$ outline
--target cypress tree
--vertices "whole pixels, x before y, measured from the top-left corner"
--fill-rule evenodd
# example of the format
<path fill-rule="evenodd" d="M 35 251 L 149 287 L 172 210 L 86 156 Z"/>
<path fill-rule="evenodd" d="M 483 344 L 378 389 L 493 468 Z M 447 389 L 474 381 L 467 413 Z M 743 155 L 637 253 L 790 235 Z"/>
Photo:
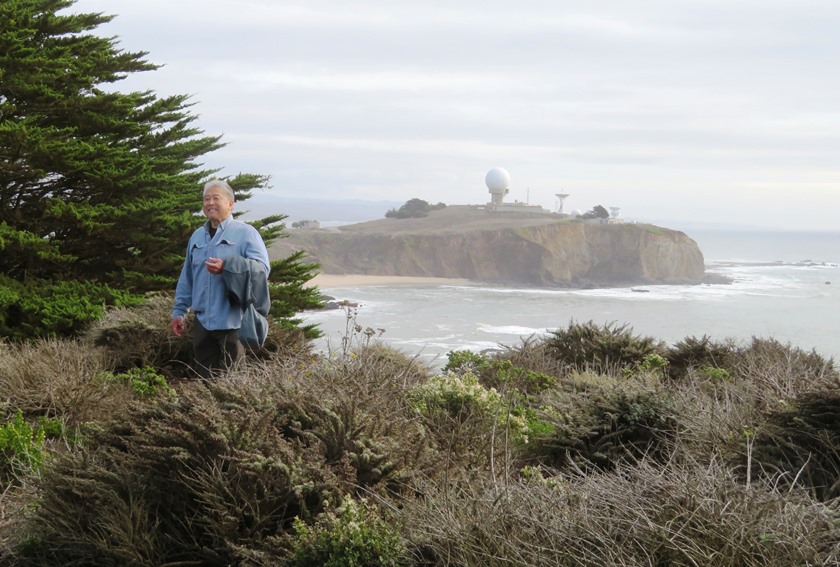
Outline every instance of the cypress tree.
<path fill-rule="evenodd" d="M 0 292 L 0 334 L 17 338 L 72 333 L 100 314 L 104 304 L 130 303 L 141 292 L 173 289 L 189 235 L 202 222 L 200 186 L 218 171 L 205 168 L 197 159 L 223 146 L 219 136 L 207 136 L 198 127 L 187 95 L 159 97 L 152 91 L 119 92 L 114 85 L 132 73 L 153 71 L 159 67 L 145 60 L 147 53 L 118 50 L 115 38 L 100 37 L 91 33 L 113 16 L 69 13 L 74 0 L 3 0 L 0 4 Z M 303 288 L 314 266 L 292 262 L 298 288 L 280 299 L 299 309 L 318 304 L 316 288 Z M 252 189 L 267 187 L 267 176 L 242 174 L 228 180 L 237 191 L 237 200 L 247 199 Z M 259 227 L 269 242 L 282 234 L 282 215 L 263 220 Z M 57 311 L 60 325 L 44 314 Z"/>

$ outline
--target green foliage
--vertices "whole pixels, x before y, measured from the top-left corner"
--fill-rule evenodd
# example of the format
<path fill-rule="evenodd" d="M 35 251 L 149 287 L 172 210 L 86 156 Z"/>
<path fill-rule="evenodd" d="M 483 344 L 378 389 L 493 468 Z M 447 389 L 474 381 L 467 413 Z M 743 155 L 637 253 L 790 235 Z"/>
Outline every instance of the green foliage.
<path fill-rule="evenodd" d="M 707 366 L 703 366 L 698 369 L 700 374 L 711 381 L 716 382 L 727 382 L 733 380 L 730 372 L 725 369 Z"/>
<path fill-rule="evenodd" d="M 651 353 L 644 358 L 639 365 L 639 369 L 643 371 L 655 373 L 661 375 L 663 374 L 668 362 L 664 357 L 656 353 Z"/>
<path fill-rule="evenodd" d="M 323 308 L 323 299 L 317 287 L 304 285 L 311 279 L 318 268 L 318 264 L 302 263 L 303 251 L 297 251 L 286 258 L 272 261 L 269 279 L 269 290 L 271 298 L 271 308 L 270 313 L 275 323 L 287 331 L 300 330 L 306 339 L 314 339 L 321 336 L 321 331 L 313 324 L 301 326 L 302 320 L 296 315 L 302 311 Z"/>
<path fill-rule="evenodd" d="M 431 205 L 422 199 L 414 198 L 408 201 L 398 209 L 389 209 L 384 216 L 387 218 L 419 218 L 427 216 L 429 212 L 445 208 L 446 204 L 440 202 L 435 205 Z"/>
<path fill-rule="evenodd" d="M 494 415 L 500 407 L 502 398 L 495 389 L 487 389 L 480 384 L 477 376 L 470 372 L 459 374 L 450 372 L 435 376 L 427 382 L 416 387 L 410 396 L 415 407 L 422 413 L 428 415 L 441 412 L 454 416 L 476 412 L 485 415 Z"/>
<path fill-rule="evenodd" d="M 514 366 L 511 361 L 501 360 L 494 363 L 495 376 L 492 379 L 493 385 L 502 386 L 506 388 L 513 388 L 527 395 L 536 394 L 540 394 L 557 386 L 557 378 L 544 373 L 520 367 Z"/>
<path fill-rule="evenodd" d="M 101 375 L 103 380 L 127 384 L 136 395 L 143 396 L 154 396 L 160 394 L 171 395 L 175 394 L 174 390 L 170 387 L 165 377 L 160 374 L 152 367 L 134 367 L 123 373 L 116 374 L 108 372 Z"/>
<path fill-rule="evenodd" d="M 144 54 L 119 51 L 114 38 L 94 36 L 91 32 L 112 17 L 93 14 L 65 14 L 62 10 L 72 5 L 70 1 L 35 0 L 0 3 L 0 69 L 3 79 L 0 85 L 0 151 L 4 167 L 0 168 L 0 219 L 5 249 L 0 261 L 1 272 L 19 281 L 35 278 L 98 282 L 139 291 L 174 284 L 184 239 L 196 222 L 193 213 L 199 205 L 199 183 L 213 172 L 199 169 L 195 159 L 222 146 L 218 137 L 204 136 L 195 126 L 187 96 L 156 97 L 151 91 L 120 93 L 110 86 L 132 73 L 155 70 L 156 66 L 143 60 Z M 143 275 L 167 275 L 165 283 Z"/>
<path fill-rule="evenodd" d="M 668 362 L 667 375 L 674 379 L 682 379 L 686 377 L 690 369 L 715 368 L 723 369 L 732 366 L 737 356 L 737 347 L 731 341 L 727 342 L 715 341 L 705 335 L 700 338 L 694 337 L 687 337 L 666 350 L 665 357 Z"/>
<path fill-rule="evenodd" d="M 17 340 L 33 337 L 53 337 L 77 334 L 102 317 L 107 306 L 121 306 L 136 305 L 143 299 L 131 293 L 93 282 L 56 280 L 29 280 L 25 284 L 0 275 L 0 334 Z"/>
<path fill-rule="evenodd" d="M 600 205 L 596 205 L 594 208 L 580 216 L 585 219 L 607 219 L 610 215 L 606 208 Z"/>
<path fill-rule="evenodd" d="M 3 485 L 13 479 L 19 479 L 27 475 L 38 472 L 42 465 L 45 453 L 43 448 L 46 437 L 47 424 L 40 424 L 34 428 L 24 419 L 22 411 L 18 410 L 13 418 L 0 426 L 0 481 Z M 48 422 L 51 429 L 54 429 L 52 422 Z"/>
<path fill-rule="evenodd" d="M 651 355 L 657 355 L 663 348 L 661 343 L 652 338 L 634 335 L 632 327 L 610 323 L 599 326 L 592 321 L 584 323 L 570 322 L 567 328 L 554 331 L 545 339 L 546 352 L 550 356 L 575 369 L 604 373 L 628 368 L 635 369 L 642 366 Z"/>
<path fill-rule="evenodd" d="M 448 362 L 443 371 L 461 372 L 459 373 L 470 372 L 478 376 L 482 383 L 491 387 L 505 390 L 514 389 L 525 395 L 538 394 L 556 386 L 557 382 L 556 378 L 541 372 L 516 366 L 509 360 L 495 358 L 465 350 L 463 351 L 452 351 L 448 353 Z"/>
<path fill-rule="evenodd" d="M 96 13 L 67 13 L 74 0 L 0 1 L 0 271 L 7 279 L 0 286 L 0 334 L 17 339 L 75 334 L 101 315 L 101 306 L 126 304 L 125 298 L 104 299 L 123 290 L 132 293 L 173 289 L 183 260 L 186 240 L 203 219 L 194 214 L 201 206 L 200 184 L 218 172 L 201 166 L 202 157 L 224 145 L 218 136 L 207 136 L 196 125 L 188 95 L 158 97 L 151 91 L 120 92 L 113 85 L 133 73 L 156 70 L 157 66 L 144 60 L 146 53 L 119 50 L 117 38 L 96 36 L 93 32 L 113 17 Z M 303 288 L 312 268 L 294 259 L 278 267 L 281 273 L 272 273 L 272 283 L 285 279 L 276 291 L 275 318 L 283 324 L 296 327 L 295 313 L 313 304 L 316 290 Z M 248 198 L 252 189 L 268 187 L 268 176 L 243 173 L 228 179 L 239 202 Z M 282 233 L 281 215 L 254 222 L 268 244 Z M 310 338 L 317 333 L 311 326 L 302 331 Z M 76 292 L 80 299 L 74 303 L 67 298 Z"/>
<path fill-rule="evenodd" d="M 516 395 L 503 396 L 494 388 L 487 388 L 480 384 L 477 376 L 469 371 L 458 373 L 450 372 L 435 376 L 427 382 L 416 387 L 409 394 L 409 400 L 420 413 L 446 429 L 446 423 L 482 422 L 504 426 L 517 440 L 527 443 L 531 432 L 531 425 L 537 423 L 542 426 L 534 414 L 518 403 L 520 397 Z"/>
<path fill-rule="evenodd" d="M 328 509 L 311 526 L 296 518 L 293 527 L 295 534 L 293 556 L 290 564 L 299 567 L 395 567 L 409 564 L 404 544 L 397 531 L 377 515 L 376 510 L 363 501 L 359 504 L 347 495 L 335 511 Z"/>
<path fill-rule="evenodd" d="M 493 393 L 501 392 L 494 406 L 497 414 L 509 428 L 515 439 L 523 443 L 528 443 L 532 439 L 552 434 L 556 429 L 551 422 L 544 420 L 534 406 L 534 398 L 557 386 L 557 378 L 541 372 L 513 365 L 510 360 L 490 357 L 468 351 L 453 351 L 449 353 L 449 361 L 444 370 L 454 376 L 465 377 L 469 380 L 471 376 L 477 376 L 481 385 Z"/>
<path fill-rule="evenodd" d="M 458 351 L 451 351 L 447 353 L 448 361 L 443 369 L 445 372 L 452 371 L 464 371 L 471 370 L 477 373 L 491 369 L 493 365 L 492 359 L 485 355 L 480 354 L 467 350 L 462 350 Z"/>

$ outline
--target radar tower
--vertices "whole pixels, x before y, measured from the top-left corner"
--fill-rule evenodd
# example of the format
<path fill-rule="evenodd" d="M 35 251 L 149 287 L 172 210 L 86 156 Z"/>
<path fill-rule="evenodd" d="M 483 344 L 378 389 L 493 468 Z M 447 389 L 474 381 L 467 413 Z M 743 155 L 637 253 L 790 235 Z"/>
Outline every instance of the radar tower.
<path fill-rule="evenodd" d="M 564 200 L 571 194 L 559 193 L 554 195 L 559 199 L 559 201 L 558 210 L 557 208 L 557 213 L 563 215 Z"/>

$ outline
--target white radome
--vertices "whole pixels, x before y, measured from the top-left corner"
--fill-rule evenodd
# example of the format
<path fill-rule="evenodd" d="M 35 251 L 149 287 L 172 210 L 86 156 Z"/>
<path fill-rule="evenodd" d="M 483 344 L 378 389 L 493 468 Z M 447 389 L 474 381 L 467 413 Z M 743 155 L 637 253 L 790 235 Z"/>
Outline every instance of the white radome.
<path fill-rule="evenodd" d="M 575 209 L 571 211 L 570 215 L 573 217 L 577 217 L 582 215 L 583 214 L 581 210 L 579 209 Z"/>
<path fill-rule="evenodd" d="M 491 192 L 503 192 L 509 187 L 510 181 L 510 174 L 503 168 L 496 167 L 491 169 L 486 173 L 485 180 L 486 185 Z"/>

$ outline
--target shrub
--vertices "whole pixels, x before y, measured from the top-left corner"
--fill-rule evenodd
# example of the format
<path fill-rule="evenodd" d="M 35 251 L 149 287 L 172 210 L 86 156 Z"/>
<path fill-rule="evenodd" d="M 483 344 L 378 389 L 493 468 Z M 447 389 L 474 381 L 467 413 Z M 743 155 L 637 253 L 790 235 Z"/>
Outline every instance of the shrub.
<path fill-rule="evenodd" d="M 501 390 L 515 389 L 525 395 L 538 394 L 556 386 L 557 379 L 545 373 L 515 365 L 512 361 L 500 356 L 492 357 L 467 351 L 451 351 L 448 355 L 448 362 L 443 372 L 470 373 L 478 377 L 483 385 Z"/>
<path fill-rule="evenodd" d="M 20 480 L 39 471 L 44 459 L 44 444 L 46 437 L 46 428 L 42 426 L 33 427 L 24 419 L 22 411 L 18 410 L 13 418 L 0 426 L 0 483 L 4 485 L 13 480 Z"/>
<path fill-rule="evenodd" d="M 404 544 L 397 531 L 377 515 L 376 510 L 364 501 L 358 503 L 347 495 L 335 511 L 328 509 L 310 526 L 298 518 L 294 523 L 294 545 L 290 564 L 299 567 L 395 567 L 409 564 Z"/>
<path fill-rule="evenodd" d="M 736 361 L 732 364 L 731 373 L 738 380 L 749 384 L 754 390 L 758 399 L 772 406 L 780 400 L 790 400 L 802 393 L 824 390 L 829 392 L 840 385 L 840 378 L 832 360 L 825 358 L 813 350 L 806 351 L 789 343 L 783 344 L 774 339 L 762 339 L 754 337 L 748 345 L 740 349 Z"/>
<path fill-rule="evenodd" d="M 189 366 L 193 358 L 191 336 L 188 332 L 177 338 L 170 330 L 170 316 L 172 305 L 172 297 L 166 293 L 149 294 L 141 305 L 130 308 L 116 308 L 108 310 L 102 319 L 96 322 L 87 333 L 87 340 L 97 347 L 101 347 L 110 358 L 113 369 L 117 372 L 124 372 L 136 367 L 150 367 L 170 377 L 181 377 L 190 375 Z"/>
<path fill-rule="evenodd" d="M 512 479 L 503 485 L 487 476 L 456 488 L 439 484 L 427 487 L 422 498 L 406 503 L 399 514 L 417 564 L 501 567 L 519 565 L 598 567 L 608 565 L 636 566 L 755 567 L 803 565 L 832 565 L 837 563 L 837 506 L 816 504 L 799 491 L 790 492 L 763 485 L 744 487 L 719 463 L 684 463 L 672 460 L 664 464 L 644 460 L 632 466 L 621 465 L 613 472 L 595 472 L 583 475 L 573 470 L 556 472 L 531 470 L 527 480 Z"/>
<path fill-rule="evenodd" d="M 678 429 L 677 412 L 673 397 L 654 376 L 643 375 L 621 378 L 602 375 L 580 374 L 563 381 L 559 389 L 544 398 L 544 407 L 537 412 L 544 421 L 552 425 L 551 434 L 538 439 L 529 450 L 535 457 L 551 466 L 566 467 L 569 459 L 579 466 L 594 465 L 607 471 L 623 461 L 634 462 L 644 456 L 655 457 L 667 454 Z"/>
<path fill-rule="evenodd" d="M 120 418 L 131 396 L 120 395 L 110 384 L 94 378 L 99 374 L 112 369 L 106 353 L 79 339 L 47 339 L 15 344 L 0 344 L 0 393 L 0 411 L 11 412 L 19 408 L 27 415 L 43 415 L 58 418 L 70 428 L 89 421 L 108 421 Z"/>
<path fill-rule="evenodd" d="M 715 368 L 725 369 L 731 368 L 737 357 L 737 346 L 731 341 L 715 342 L 704 334 L 701 338 L 687 337 L 666 350 L 665 357 L 668 363 L 667 372 L 668 377 L 679 380 L 686 378 L 690 369 Z"/>
<path fill-rule="evenodd" d="M 497 413 L 500 407 L 502 398 L 495 389 L 487 389 L 480 384 L 477 376 L 469 371 L 463 374 L 448 372 L 435 376 L 426 383 L 419 386 L 409 395 L 414 405 L 421 413 L 427 416 L 432 416 L 441 412 L 453 418 L 465 417 L 472 414 L 476 414 L 491 417 Z"/>
<path fill-rule="evenodd" d="M 654 373 L 661 376 L 664 375 L 668 362 L 664 357 L 656 353 L 651 353 L 644 358 L 639 365 L 639 370 Z"/>
<path fill-rule="evenodd" d="M 138 305 L 140 298 L 130 293 L 92 282 L 67 281 L 22 283 L 0 275 L 0 335 L 16 340 L 32 339 L 38 337 L 61 337 L 77 335 L 86 329 L 103 315 L 107 306 L 119 306 Z"/>
<path fill-rule="evenodd" d="M 444 372 L 461 372 L 470 371 L 480 376 L 484 371 L 492 370 L 494 365 L 492 359 L 485 355 L 466 350 L 461 350 L 457 351 L 451 351 L 447 353 L 448 360 L 443 369 Z"/>
<path fill-rule="evenodd" d="M 491 359 L 497 364 L 503 361 L 509 362 L 513 368 L 519 368 L 557 378 L 565 376 L 574 371 L 572 367 L 561 359 L 557 358 L 556 353 L 552 352 L 547 340 L 542 337 L 531 336 L 524 339 L 518 344 L 511 346 L 504 346 L 492 354 Z M 484 373 L 478 372 L 481 378 L 485 378 Z"/>
<path fill-rule="evenodd" d="M 320 447 L 327 465 L 341 482 L 343 491 L 366 490 L 402 491 L 417 472 L 433 470 L 435 466 L 428 436 L 416 413 L 406 402 L 406 394 L 429 378 L 430 370 L 413 358 L 379 344 L 371 344 L 346 357 L 303 360 L 295 371 L 298 378 L 288 382 L 285 398 L 290 401 L 283 407 L 289 418 L 283 432 L 290 440 Z"/>
<path fill-rule="evenodd" d="M 128 369 L 127 372 L 116 374 L 110 372 L 102 373 L 100 376 L 103 380 L 126 384 L 136 394 L 140 396 L 153 396 L 160 393 L 168 395 L 174 395 L 174 391 L 169 385 L 165 377 L 156 372 L 154 368 L 146 367 Z"/>
<path fill-rule="evenodd" d="M 708 366 L 703 366 L 698 369 L 699 374 L 708 380 L 715 382 L 727 382 L 732 380 L 732 376 L 729 371 L 723 368 L 712 367 Z"/>
<path fill-rule="evenodd" d="M 292 444 L 281 433 L 285 418 L 277 412 L 280 392 L 270 386 L 231 382 L 208 387 L 201 384 L 183 386 L 177 398 L 159 397 L 157 403 L 137 406 L 112 425 L 92 433 L 80 450 L 62 456 L 43 474 L 40 505 L 31 516 L 24 536 L 35 544 L 25 549 L 23 560 L 36 565 L 98 564 L 103 565 L 151 564 L 190 561 L 209 566 L 239 564 L 262 556 L 262 564 L 273 564 L 285 551 L 280 537 L 296 517 L 308 517 L 321 511 L 323 502 L 332 500 L 336 492 L 328 469 L 324 468 L 318 448 Z"/>
<path fill-rule="evenodd" d="M 782 486 L 800 486 L 805 488 L 819 500 L 826 501 L 837 498 L 840 494 L 840 393 L 834 391 L 804 394 L 788 403 L 783 407 L 769 411 L 765 422 L 756 430 L 750 454 L 742 454 L 741 463 L 746 471 L 748 457 L 753 475 L 768 475 Z"/>
<path fill-rule="evenodd" d="M 483 386 L 475 375 L 468 371 L 462 375 L 450 372 L 436 376 L 408 393 L 408 401 L 424 419 L 423 423 L 432 435 L 438 448 L 442 453 L 440 467 L 433 475 L 443 474 L 451 479 L 457 473 L 501 466 L 516 456 L 509 451 L 515 447 L 508 445 L 508 441 L 515 441 L 517 446 L 527 442 L 531 431 L 530 415 L 525 408 L 516 405 L 516 396 L 504 396 L 494 389 Z"/>
<path fill-rule="evenodd" d="M 582 324 L 571 322 L 567 328 L 554 331 L 545 339 L 547 353 L 565 364 L 581 371 L 587 370 L 598 373 L 614 372 L 626 368 L 638 368 L 648 355 L 657 354 L 664 348 L 661 343 L 652 338 L 634 335 L 631 326 L 610 323 L 600 326 L 591 321 Z"/>

